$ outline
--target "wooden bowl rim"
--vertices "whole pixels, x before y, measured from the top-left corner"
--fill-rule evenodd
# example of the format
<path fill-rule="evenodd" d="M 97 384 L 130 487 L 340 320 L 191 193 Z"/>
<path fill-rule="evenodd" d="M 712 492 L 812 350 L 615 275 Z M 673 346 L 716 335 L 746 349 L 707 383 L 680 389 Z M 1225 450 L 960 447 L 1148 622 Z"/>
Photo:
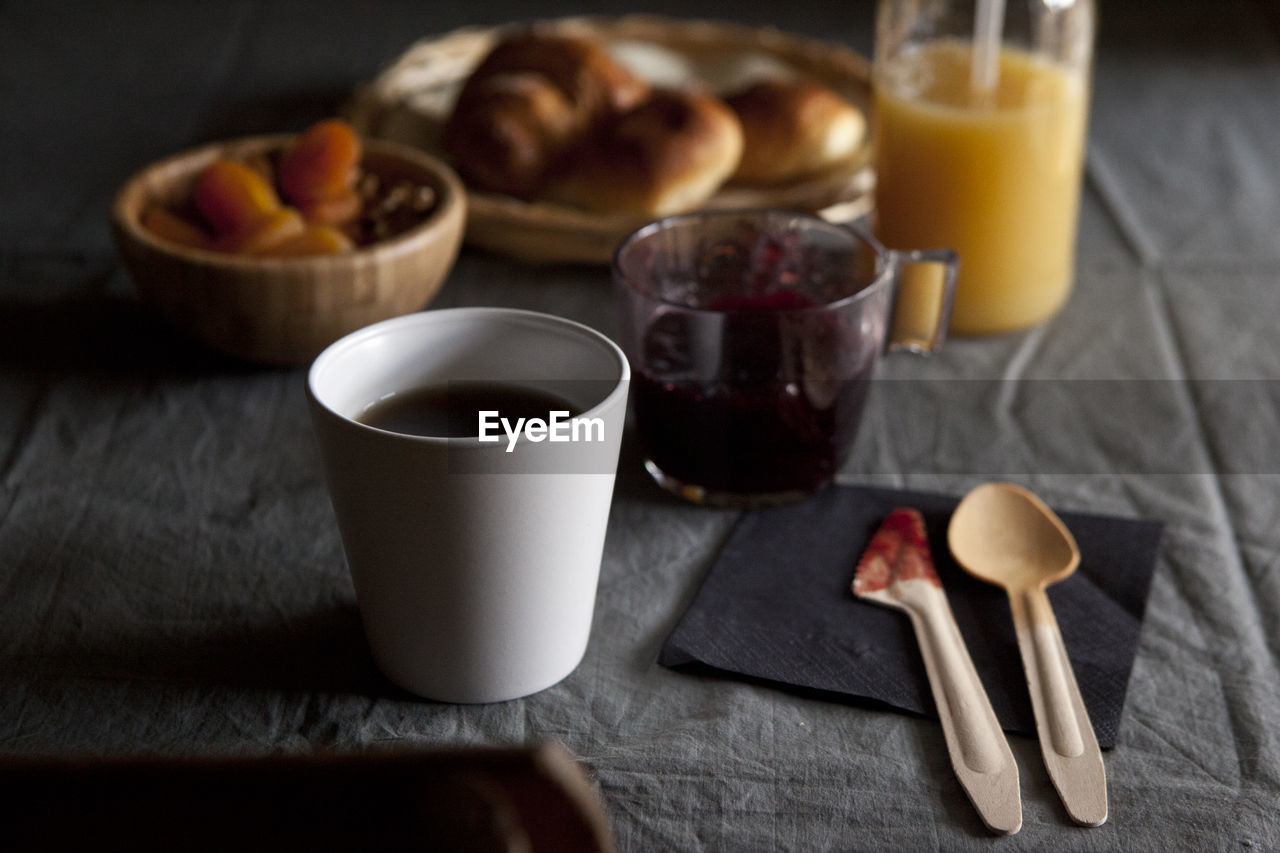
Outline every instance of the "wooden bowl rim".
<path fill-rule="evenodd" d="M 230 150 L 246 153 L 255 153 L 279 148 L 296 138 L 296 133 L 254 135 L 208 142 L 168 155 L 141 168 L 126 179 L 114 197 L 111 208 L 111 220 L 128 239 L 144 244 L 151 250 L 189 262 L 238 269 L 257 269 L 277 267 L 296 270 L 311 267 L 334 269 L 363 263 L 376 256 L 394 257 L 419 249 L 421 243 L 440 233 L 440 227 L 455 219 L 461 224 L 466 217 L 453 217 L 454 210 L 466 204 L 466 191 L 459 177 L 447 163 L 428 152 L 399 142 L 368 137 L 362 138 L 362 159 L 369 154 L 402 161 L 431 175 L 438 199 L 429 215 L 420 223 L 394 237 L 343 253 L 292 257 L 262 257 L 183 246 L 157 236 L 141 224 L 142 202 L 155 196 L 145 186 L 151 176 L 164 169 L 181 168 L 186 162 L 215 157 L 220 152 Z M 189 177 L 194 167 L 182 170 L 181 181 Z"/>

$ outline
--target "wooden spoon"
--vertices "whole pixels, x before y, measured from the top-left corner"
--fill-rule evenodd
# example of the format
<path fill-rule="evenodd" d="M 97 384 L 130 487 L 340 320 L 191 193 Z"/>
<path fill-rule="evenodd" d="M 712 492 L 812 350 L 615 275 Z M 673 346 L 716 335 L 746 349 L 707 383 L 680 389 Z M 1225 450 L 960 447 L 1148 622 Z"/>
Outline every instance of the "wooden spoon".
<path fill-rule="evenodd" d="M 1096 737 L 1078 688 L 1045 588 L 1073 574 L 1081 559 L 1075 540 L 1060 519 L 1038 497 L 1022 487 L 1005 483 L 988 483 L 971 490 L 956 508 L 948 529 L 948 545 L 957 562 L 970 574 L 1006 589 L 1032 702 L 1041 747 L 1048 772 L 1071 818 L 1082 825 L 1095 826 L 1103 824 L 1108 815 L 1105 770 Z"/>
<path fill-rule="evenodd" d="M 933 564 L 922 515 L 912 508 L 897 508 L 884 521 L 859 561 L 852 591 L 859 597 L 907 612 L 916 633 L 950 757 L 958 779 L 987 827 L 1000 834 L 1015 834 L 1021 827 L 1022 819 L 1018 767 L 970 657 Z"/>

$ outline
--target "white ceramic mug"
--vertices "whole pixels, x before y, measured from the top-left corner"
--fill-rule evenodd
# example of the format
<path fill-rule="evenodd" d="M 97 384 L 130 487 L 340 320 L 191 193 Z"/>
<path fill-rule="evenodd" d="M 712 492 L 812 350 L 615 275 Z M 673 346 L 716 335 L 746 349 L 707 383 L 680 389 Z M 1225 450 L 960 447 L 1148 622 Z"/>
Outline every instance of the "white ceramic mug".
<path fill-rule="evenodd" d="M 471 703 L 510 700 L 555 685 L 578 665 L 587 645 L 624 420 L 630 370 L 625 355 L 611 340 L 586 326 L 555 316 L 503 308 L 461 308 L 427 311 L 380 322 L 341 338 L 317 357 L 308 374 L 308 398 L 330 493 L 366 634 L 377 664 L 392 681 L 419 695 L 443 701 Z M 369 405 L 391 394 L 459 381 L 501 382 L 549 391 L 570 402 L 596 430 L 584 430 L 577 440 L 538 441 L 525 434 L 515 441 L 404 435 L 371 427 L 356 420 Z"/>

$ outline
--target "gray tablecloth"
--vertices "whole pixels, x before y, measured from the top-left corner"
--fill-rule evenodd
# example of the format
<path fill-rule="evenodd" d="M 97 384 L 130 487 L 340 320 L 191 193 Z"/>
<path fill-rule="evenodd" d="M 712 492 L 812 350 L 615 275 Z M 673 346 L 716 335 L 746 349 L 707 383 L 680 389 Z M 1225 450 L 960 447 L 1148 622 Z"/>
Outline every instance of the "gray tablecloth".
<path fill-rule="evenodd" d="M 989 849 L 992 845 L 951 774 L 937 722 L 657 666 L 657 652 L 738 516 L 672 502 L 649 483 L 628 440 L 608 532 L 592 641 L 581 667 L 557 687 L 513 703 L 466 708 L 418 701 L 388 686 L 370 663 L 305 412 L 302 371 L 242 367 L 190 348 L 137 300 L 110 244 L 105 211 L 115 187 L 143 162 L 212 138 L 304 127 L 420 37 L 461 26 L 575 11 L 627 12 L 623 4 L 247 2 L 3 4 L 0 8 L 0 748 L 7 755 L 271 753 L 398 744 L 428 747 L 562 740 L 595 776 L 622 850 Z M 1076 293 L 1058 318 L 1029 334 L 953 342 L 935 359 L 889 358 L 843 481 L 957 494 L 995 476 L 1024 483 L 1060 508 L 1158 519 L 1168 523 L 1116 748 L 1106 755 L 1112 817 L 1097 830 L 1069 826 L 1031 739 L 1011 738 L 1022 773 L 1025 825 L 1002 849 L 1280 849 L 1280 452 L 1280 346 L 1280 12 L 1272 2 L 1103 2 Z M 435 305 L 508 305 L 555 312 L 616 332 L 607 280 L 601 269 L 529 268 L 466 251 Z M 687 0 L 647 4 L 647 11 L 769 24 L 869 50 L 872 9 L 866 2 L 770 8 Z"/>

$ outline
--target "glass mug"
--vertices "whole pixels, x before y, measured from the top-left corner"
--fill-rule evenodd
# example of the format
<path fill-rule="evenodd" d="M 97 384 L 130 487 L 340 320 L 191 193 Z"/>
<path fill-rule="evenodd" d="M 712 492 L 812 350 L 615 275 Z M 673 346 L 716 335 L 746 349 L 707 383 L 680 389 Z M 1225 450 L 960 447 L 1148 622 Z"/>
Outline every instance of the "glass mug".
<path fill-rule="evenodd" d="M 943 343 L 954 288 L 956 260 L 951 250 L 889 252 L 866 233 L 807 214 L 763 210 L 698 212 L 671 217 L 645 226 L 619 244 L 612 267 L 621 320 L 620 342 L 633 366 L 632 404 L 647 471 L 664 489 L 694 502 L 744 507 L 782 503 L 805 496 L 829 482 L 846 459 L 856 433 L 875 364 L 888 348 L 930 353 Z"/>
<path fill-rule="evenodd" d="M 899 250 L 944 244 L 956 250 L 961 260 L 950 330 L 954 334 L 992 334 L 1025 328 L 1043 322 L 1066 302 L 1073 284 L 1076 231 L 1085 146 L 1090 68 L 1095 21 L 1093 0 L 1013 0 L 1007 4 L 981 0 L 880 0 L 877 16 L 874 67 L 876 177 L 874 231 L 883 244 Z M 990 39 L 975 38 L 975 31 L 991 33 Z"/>

